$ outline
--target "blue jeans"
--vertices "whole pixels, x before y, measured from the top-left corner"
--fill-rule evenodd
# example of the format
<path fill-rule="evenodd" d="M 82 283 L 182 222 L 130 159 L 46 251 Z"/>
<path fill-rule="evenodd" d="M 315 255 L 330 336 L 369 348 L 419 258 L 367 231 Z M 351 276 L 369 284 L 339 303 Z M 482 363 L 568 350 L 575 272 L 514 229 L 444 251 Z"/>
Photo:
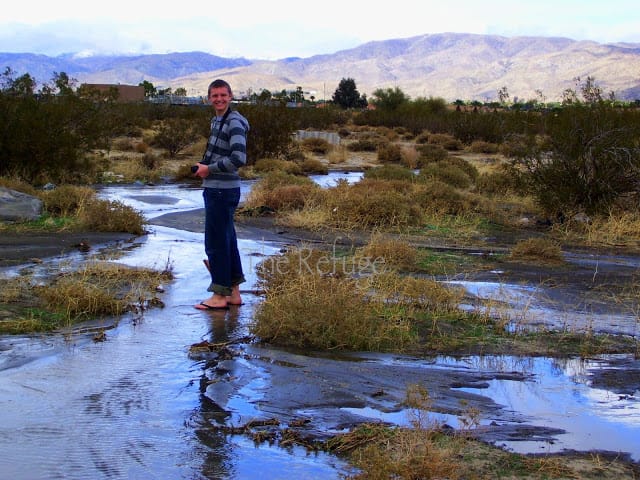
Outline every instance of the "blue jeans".
<path fill-rule="evenodd" d="M 223 189 L 213 188 L 205 188 L 203 192 L 205 211 L 205 233 L 204 237 L 205 251 L 209 261 L 211 281 L 208 291 L 227 296 L 231 294 L 231 288 L 245 281 L 237 243 L 237 239 L 234 224 L 234 213 L 239 203 L 240 197 L 240 188 Z"/>

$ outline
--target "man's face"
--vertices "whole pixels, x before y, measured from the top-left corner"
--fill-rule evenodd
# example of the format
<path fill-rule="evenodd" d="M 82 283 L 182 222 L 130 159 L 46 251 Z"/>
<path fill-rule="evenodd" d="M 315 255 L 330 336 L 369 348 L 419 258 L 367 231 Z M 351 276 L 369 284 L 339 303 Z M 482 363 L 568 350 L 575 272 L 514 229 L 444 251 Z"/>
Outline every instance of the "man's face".
<path fill-rule="evenodd" d="M 232 99 L 232 95 L 231 95 L 226 87 L 222 87 L 218 88 L 212 88 L 209 93 L 209 102 L 213 107 L 217 115 L 222 115 L 227 109 Z"/>

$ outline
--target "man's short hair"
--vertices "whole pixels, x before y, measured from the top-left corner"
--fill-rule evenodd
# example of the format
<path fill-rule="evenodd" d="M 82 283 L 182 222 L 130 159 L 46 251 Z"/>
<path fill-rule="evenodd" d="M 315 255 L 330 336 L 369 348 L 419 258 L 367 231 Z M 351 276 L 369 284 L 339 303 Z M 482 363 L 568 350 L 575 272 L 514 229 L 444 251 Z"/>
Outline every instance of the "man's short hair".
<path fill-rule="evenodd" d="M 217 80 L 212 81 L 209 86 L 208 89 L 208 95 L 209 95 L 212 89 L 215 88 L 226 88 L 230 96 L 231 94 L 232 96 L 232 90 L 230 84 L 224 80 L 220 79 L 215 79 Z"/>

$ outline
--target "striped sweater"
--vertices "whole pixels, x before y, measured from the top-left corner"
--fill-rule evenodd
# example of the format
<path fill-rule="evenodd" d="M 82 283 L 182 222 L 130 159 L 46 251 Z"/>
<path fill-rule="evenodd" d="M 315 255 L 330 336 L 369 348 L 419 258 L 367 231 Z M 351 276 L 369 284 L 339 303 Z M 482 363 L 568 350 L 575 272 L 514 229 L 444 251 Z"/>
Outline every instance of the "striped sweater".
<path fill-rule="evenodd" d="M 246 140 L 249 129 L 249 122 L 238 112 L 232 109 L 223 125 L 219 125 L 223 117 L 213 117 L 211 123 L 211 132 L 204 155 L 200 163 L 208 165 L 209 175 L 203 179 L 203 187 L 224 189 L 240 187 L 240 178 L 237 172 L 240 167 L 246 165 Z"/>

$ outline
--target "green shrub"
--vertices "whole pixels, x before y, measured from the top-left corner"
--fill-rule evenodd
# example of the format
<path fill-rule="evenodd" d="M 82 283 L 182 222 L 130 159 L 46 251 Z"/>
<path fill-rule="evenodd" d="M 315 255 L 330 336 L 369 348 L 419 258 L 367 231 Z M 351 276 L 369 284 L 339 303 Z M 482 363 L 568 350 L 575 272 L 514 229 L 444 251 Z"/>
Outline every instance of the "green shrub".
<path fill-rule="evenodd" d="M 432 144 L 441 145 L 445 149 L 449 151 L 454 151 L 462 149 L 462 143 L 451 135 L 449 134 L 428 134 L 428 143 Z"/>
<path fill-rule="evenodd" d="M 409 169 L 400 165 L 391 164 L 365 170 L 364 179 L 391 180 L 398 180 L 411 182 L 415 181 L 416 177 L 412 170 Z"/>
<path fill-rule="evenodd" d="M 341 184 L 327 191 L 326 200 L 329 210 L 333 212 L 332 220 L 336 226 L 347 228 L 353 227 L 360 228 L 390 227 L 397 228 L 420 224 L 422 220 L 422 212 L 412 199 L 413 186 L 410 182 L 366 179 L 352 185 L 345 185 Z"/>
<path fill-rule="evenodd" d="M 459 189 L 467 189 L 471 186 L 472 181 L 468 174 L 459 167 L 460 166 L 450 164 L 444 161 L 430 163 L 421 169 L 417 180 L 424 182 L 430 180 L 438 180 Z"/>
<path fill-rule="evenodd" d="M 192 120 L 177 118 L 167 118 L 160 126 L 153 140 L 153 145 L 166 150 L 170 158 L 175 158 L 177 154 L 185 148 L 193 143 L 201 136 Z"/>
<path fill-rule="evenodd" d="M 414 202 L 426 213 L 435 214 L 461 215 L 485 210 L 482 198 L 467 192 L 461 192 L 454 187 L 436 179 L 423 177 L 423 182 L 412 197 Z"/>
<path fill-rule="evenodd" d="M 279 171 L 294 175 L 302 175 L 302 168 L 295 162 L 291 161 L 269 158 L 264 158 L 256 161 L 253 168 L 256 173 L 264 173 L 276 171 Z"/>
<path fill-rule="evenodd" d="M 466 173 L 473 182 L 478 178 L 479 174 L 478 170 L 475 166 L 465 159 L 461 157 L 455 156 L 449 156 L 445 162 L 450 165 L 453 165 L 459 168 Z"/>
<path fill-rule="evenodd" d="M 528 186 L 539 204 L 548 214 L 555 215 L 571 212 L 582 211 L 588 214 L 605 213 L 622 197 L 635 194 L 640 184 L 640 112 L 636 110 L 622 110 L 613 108 L 602 102 L 594 105 L 578 105 L 564 108 L 555 114 L 546 117 L 547 135 L 544 142 L 527 141 L 525 151 L 518 152 L 513 163 L 527 172 Z"/>
<path fill-rule="evenodd" d="M 420 167 L 432 162 L 436 162 L 448 158 L 449 154 L 446 149 L 439 145 L 429 144 L 422 144 L 416 146 L 416 150 L 419 155 L 417 161 L 418 165 L 416 166 Z"/>
<path fill-rule="evenodd" d="M 524 185 L 520 177 L 511 170 L 507 168 L 501 168 L 496 171 L 488 173 L 486 172 L 481 174 L 476 181 L 476 190 L 480 193 L 487 195 L 494 195 L 521 194 L 526 191 L 526 185 Z"/>

